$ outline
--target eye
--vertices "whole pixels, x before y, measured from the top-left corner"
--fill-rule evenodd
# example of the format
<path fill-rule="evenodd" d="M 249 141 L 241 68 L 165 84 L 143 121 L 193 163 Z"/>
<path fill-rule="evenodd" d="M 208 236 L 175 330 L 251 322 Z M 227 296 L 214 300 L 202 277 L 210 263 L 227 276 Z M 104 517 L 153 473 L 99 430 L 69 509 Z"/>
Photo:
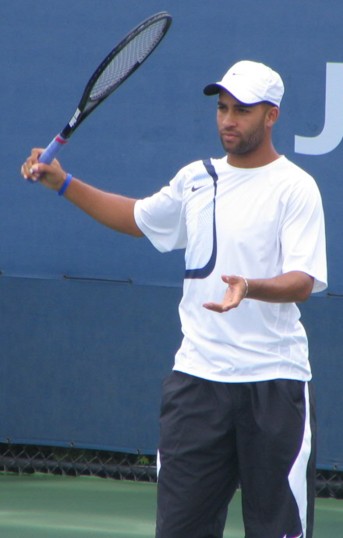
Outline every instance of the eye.
<path fill-rule="evenodd" d="M 224 110 L 226 108 L 224 104 L 220 102 L 218 102 L 217 105 L 217 109 L 220 110 Z"/>
<path fill-rule="evenodd" d="M 239 113 L 244 114 L 248 113 L 250 112 L 249 108 L 245 107 L 238 107 L 237 109 Z"/>

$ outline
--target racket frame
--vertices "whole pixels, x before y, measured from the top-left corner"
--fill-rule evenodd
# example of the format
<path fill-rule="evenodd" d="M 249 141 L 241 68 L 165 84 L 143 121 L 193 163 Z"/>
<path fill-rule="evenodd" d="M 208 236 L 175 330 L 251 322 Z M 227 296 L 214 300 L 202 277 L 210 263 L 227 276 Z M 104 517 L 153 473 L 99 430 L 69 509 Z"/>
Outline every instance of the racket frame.
<path fill-rule="evenodd" d="M 112 93 L 133 73 L 140 67 L 156 48 L 168 31 L 172 22 L 172 18 L 167 12 L 162 11 L 148 18 L 142 22 L 130 32 L 111 51 L 104 59 L 93 73 L 86 85 L 78 105 L 72 117 L 60 133 L 56 135 L 40 156 L 39 161 L 48 164 L 50 164 L 55 156 L 62 147 L 66 144 L 73 133 L 90 113 L 97 107 Z M 162 29 L 159 38 L 149 52 L 146 53 L 142 60 L 134 63 L 130 69 L 98 99 L 91 100 L 90 97 L 92 90 L 102 74 L 117 55 L 135 38 L 146 29 L 162 20 L 166 21 Z"/>

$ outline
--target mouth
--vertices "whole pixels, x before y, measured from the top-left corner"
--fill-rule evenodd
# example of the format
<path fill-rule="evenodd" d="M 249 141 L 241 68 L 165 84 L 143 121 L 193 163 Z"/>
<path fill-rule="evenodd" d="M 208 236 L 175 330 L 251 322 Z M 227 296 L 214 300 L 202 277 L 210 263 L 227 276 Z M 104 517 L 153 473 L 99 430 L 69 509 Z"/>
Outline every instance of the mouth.
<path fill-rule="evenodd" d="M 235 139 L 239 138 L 239 134 L 234 132 L 222 132 L 221 135 L 222 139 L 229 142 L 232 141 L 237 140 Z"/>

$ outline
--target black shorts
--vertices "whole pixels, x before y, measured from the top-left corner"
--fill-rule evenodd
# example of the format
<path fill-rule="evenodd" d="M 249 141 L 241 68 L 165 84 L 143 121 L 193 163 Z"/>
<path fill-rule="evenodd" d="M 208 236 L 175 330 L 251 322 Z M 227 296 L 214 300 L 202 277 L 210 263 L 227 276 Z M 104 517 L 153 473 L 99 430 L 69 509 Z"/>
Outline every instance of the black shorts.
<path fill-rule="evenodd" d="M 310 384 L 292 380 L 278 380 L 250 383 L 222 383 L 205 380 L 178 372 L 173 372 L 164 382 L 160 424 L 161 430 L 159 453 L 158 500 L 156 538 L 222 538 L 224 530 L 228 505 L 238 486 L 241 486 L 243 516 L 246 538 L 311 538 L 313 531 L 315 480 L 315 424 L 313 398 Z"/>

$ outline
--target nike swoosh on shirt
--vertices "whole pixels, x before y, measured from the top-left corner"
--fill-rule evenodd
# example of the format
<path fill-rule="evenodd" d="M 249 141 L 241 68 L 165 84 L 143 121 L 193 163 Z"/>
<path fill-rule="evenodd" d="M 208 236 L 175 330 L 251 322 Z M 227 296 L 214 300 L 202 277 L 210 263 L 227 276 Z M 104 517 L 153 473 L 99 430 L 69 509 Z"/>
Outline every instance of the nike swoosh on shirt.
<path fill-rule="evenodd" d="M 198 186 L 196 187 L 194 184 L 191 189 L 192 192 L 194 192 L 202 188 L 203 186 L 204 188 L 204 185 Z"/>

